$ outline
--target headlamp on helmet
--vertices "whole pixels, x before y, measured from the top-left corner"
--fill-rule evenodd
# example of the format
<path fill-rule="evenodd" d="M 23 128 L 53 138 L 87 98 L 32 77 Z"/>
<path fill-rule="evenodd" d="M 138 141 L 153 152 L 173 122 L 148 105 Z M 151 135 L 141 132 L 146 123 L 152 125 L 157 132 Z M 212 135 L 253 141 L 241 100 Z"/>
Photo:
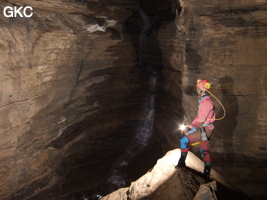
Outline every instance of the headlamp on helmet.
<path fill-rule="evenodd" d="M 211 86 L 210 82 L 208 80 L 204 79 L 198 79 L 197 82 L 196 87 L 201 89 L 204 90 L 209 90 Z"/>

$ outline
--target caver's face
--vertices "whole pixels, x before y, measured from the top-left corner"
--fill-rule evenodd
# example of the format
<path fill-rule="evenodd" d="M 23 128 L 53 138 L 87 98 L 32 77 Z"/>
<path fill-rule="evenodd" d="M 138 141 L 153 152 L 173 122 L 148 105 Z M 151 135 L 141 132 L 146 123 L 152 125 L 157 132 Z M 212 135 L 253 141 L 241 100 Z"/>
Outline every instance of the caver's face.
<path fill-rule="evenodd" d="M 197 80 L 196 86 L 198 90 L 199 88 L 204 89 L 203 85 L 202 85 L 200 80 Z"/>
<path fill-rule="evenodd" d="M 206 93 L 204 92 L 199 88 L 197 88 L 198 97 L 200 98 L 201 97 Z"/>

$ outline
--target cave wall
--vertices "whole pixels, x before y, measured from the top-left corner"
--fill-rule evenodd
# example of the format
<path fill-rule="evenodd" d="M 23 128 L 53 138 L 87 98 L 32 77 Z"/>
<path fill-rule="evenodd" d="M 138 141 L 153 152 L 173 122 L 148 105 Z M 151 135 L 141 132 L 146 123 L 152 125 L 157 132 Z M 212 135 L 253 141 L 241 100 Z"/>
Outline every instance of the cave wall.
<path fill-rule="evenodd" d="M 266 109 L 266 65 L 267 61 L 266 52 L 266 24 L 267 22 L 266 1 L 203 1 L 194 0 L 190 1 L 180 1 L 182 7 L 182 11 L 177 21 L 179 34 L 185 47 L 182 77 L 183 107 L 185 111 L 185 121 L 190 122 L 193 118 L 197 109 L 195 87 L 195 83 L 197 79 L 202 78 L 210 80 L 212 84 L 211 92 L 221 100 L 226 110 L 226 116 L 223 120 L 215 122 L 215 130 L 210 142 L 214 159 L 214 163 L 213 167 L 216 169 L 230 181 L 252 195 L 266 194 L 266 188 L 263 184 L 265 178 L 266 164 L 266 122 L 267 118 L 264 112 Z M 218 118 L 223 116 L 223 112 L 218 103 L 214 100 Z"/>
<path fill-rule="evenodd" d="M 165 127 L 161 117 L 155 117 L 155 137 L 149 142 L 150 148 L 145 149 L 141 156 L 136 159 L 134 167 L 129 167 L 129 180 L 134 180 L 148 170 L 163 153 L 172 148 L 171 140 L 164 135 L 176 128 L 176 120 L 182 117 L 181 101 L 177 102 L 181 95 L 180 86 L 181 75 L 179 71 L 166 68 L 165 78 L 155 74 L 146 68 L 138 65 L 136 41 L 134 35 L 125 24 L 133 14 L 138 12 L 140 5 L 138 1 L 77 1 L 67 0 L 63 2 L 58 0 L 52 1 L 32 1 L 28 0 L 18 1 L 9 0 L 1 3 L 1 14 L 5 6 L 15 6 L 30 5 L 34 9 L 32 18 L 6 18 L 0 14 L 1 48 L 1 80 L 0 116 L 1 138 L 0 144 L 1 154 L 1 180 L 0 199 L 54 199 L 79 198 L 80 192 L 85 191 L 90 195 L 96 193 L 106 193 L 107 182 L 112 164 L 127 148 L 139 130 L 140 121 L 144 120 L 143 107 L 148 98 L 157 93 L 155 103 L 155 116 L 165 116 L 164 121 L 169 125 Z M 159 49 L 153 57 L 157 61 L 156 66 L 161 66 L 157 59 L 162 53 L 159 48 L 158 34 L 164 34 L 160 29 L 162 21 L 169 21 L 175 15 L 169 11 L 173 4 L 171 1 L 158 1 L 155 5 L 152 1 L 144 7 L 146 14 L 151 16 L 151 23 L 156 27 L 151 33 L 152 41 L 149 36 L 146 41 Z M 151 89 L 151 78 L 156 76 L 158 81 L 155 87 Z M 175 36 L 175 27 L 172 23 L 170 35 L 167 31 L 167 37 Z M 163 88 L 176 89 L 178 93 L 172 94 Z M 148 48 L 149 54 L 153 56 L 154 48 Z M 167 50 L 173 47 L 169 44 L 164 51 L 165 55 Z M 164 62 L 168 62 L 168 58 L 164 56 Z M 170 43 L 172 38 L 166 38 Z M 170 82 L 177 78 L 174 83 Z M 153 9 L 149 5 L 154 5 Z"/>
<path fill-rule="evenodd" d="M 28 5 L 34 7 L 34 14 L 32 18 L 6 18 L 1 14 L 0 20 L 1 26 L 1 37 L 0 41 L 1 53 L 1 97 L 0 102 L 1 116 L 0 125 L 1 140 L 0 144 L 1 154 L 1 180 L 0 199 L 17 199 L 34 198 L 44 199 L 73 191 L 80 187 L 87 187 L 82 180 L 90 180 L 90 185 L 97 186 L 97 180 L 102 183 L 97 175 L 108 172 L 108 164 L 104 169 L 100 165 L 110 161 L 110 155 L 117 155 L 131 137 L 131 126 L 136 123 L 139 113 L 140 106 L 144 98 L 143 93 L 147 79 L 139 76 L 140 70 L 136 67 L 136 55 L 130 35 L 124 32 L 123 22 L 140 6 L 136 1 L 121 2 L 117 1 L 113 3 L 89 1 L 29 1 L 18 1 L 1 2 L 1 6 Z M 79 171 L 88 170 L 82 174 L 73 173 L 74 166 L 78 166 Z M 115 134 L 119 131 L 127 136 L 121 137 Z"/>

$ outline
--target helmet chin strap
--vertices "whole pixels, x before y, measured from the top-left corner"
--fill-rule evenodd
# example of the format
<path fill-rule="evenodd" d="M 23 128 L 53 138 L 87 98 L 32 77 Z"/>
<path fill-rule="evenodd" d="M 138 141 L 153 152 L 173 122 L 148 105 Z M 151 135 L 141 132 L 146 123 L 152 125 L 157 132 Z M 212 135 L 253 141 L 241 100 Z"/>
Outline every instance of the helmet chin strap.
<path fill-rule="evenodd" d="M 207 91 L 206 89 L 202 88 L 198 88 L 198 91 L 197 92 L 199 97 L 201 97 L 205 95 Z"/>

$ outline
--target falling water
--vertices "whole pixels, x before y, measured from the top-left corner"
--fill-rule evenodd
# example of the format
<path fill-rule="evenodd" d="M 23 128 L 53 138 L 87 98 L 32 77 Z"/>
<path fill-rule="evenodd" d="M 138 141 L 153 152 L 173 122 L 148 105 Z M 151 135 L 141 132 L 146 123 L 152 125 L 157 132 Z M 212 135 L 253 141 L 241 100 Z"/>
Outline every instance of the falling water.
<path fill-rule="evenodd" d="M 140 17 L 141 17 L 143 24 L 142 22 L 141 30 L 139 38 L 139 42 L 138 57 L 138 65 L 140 66 L 145 65 L 144 61 L 145 60 L 141 57 L 144 56 L 144 52 L 143 52 L 146 48 L 147 46 L 146 41 L 147 43 L 147 38 L 146 38 L 151 27 L 150 20 L 149 22 L 149 17 L 146 15 L 142 9 L 139 9 Z"/>
<path fill-rule="evenodd" d="M 150 91 L 155 92 L 157 88 L 158 76 L 151 76 L 150 79 L 150 89 L 149 87 Z"/>
<path fill-rule="evenodd" d="M 140 121 L 138 128 L 138 130 L 134 137 L 124 153 L 113 163 L 110 173 L 111 174 L 108 180 L 110 187 L 111 190 L 115 190 L 119 188 L 127 186 L 126 185 L 126 170 L 130 161 L 133 159 L 144 150 L 148 143 L 153 133 L 154 114 L 155 98 L 155 94 L 153 94 L 144 102 L 142 116 L 140 117 L 144 119 Z M 152 76 L 150 80 L 150 90 L 156 91 L 157 78 L 156 76 Z"/>
<path fill-rule="evenodd" d="M 151 27 L 150 20 L 149 22 L 149 17 L 146 15 L 142 9 L 139 9 L 139 12 L 142 19 L 143 24 L 142 26 L 141 33 L 141 37 L 145 35 Z"/>
<path fill-rule="evenodd" d="M 155 94 L 151 94 L 145 101 L 143 105 L 143 110 L 141 114 L 141 119 L 136 133 L 131 142 L 122 155 L 112 164 L 109 178 L 108 179 L 110 190 L 115 190 L 122 187 L 126 187 L 126 181 L 127 169 L 130 162 L 139 154 L 143 151 L 148 144 L 149 140 L 153 133 L 154 114 L 155 98 Z M 139 41 L 138 57 L 140 66 L 145 65 L 145 61 L 143 57 L 145 53 L 147 46 L 146 42 L 148 33 L 151 28 L 151 24 L 150 23 L 149 18 L 142 9 L 139 9 L 140 16 L 142 20 L 141 30 L 140 34 Z M 150 79 L 149 91 L 153 92 L 156 91 L 157 81 L 157 76 L 151 76 Z"/>

